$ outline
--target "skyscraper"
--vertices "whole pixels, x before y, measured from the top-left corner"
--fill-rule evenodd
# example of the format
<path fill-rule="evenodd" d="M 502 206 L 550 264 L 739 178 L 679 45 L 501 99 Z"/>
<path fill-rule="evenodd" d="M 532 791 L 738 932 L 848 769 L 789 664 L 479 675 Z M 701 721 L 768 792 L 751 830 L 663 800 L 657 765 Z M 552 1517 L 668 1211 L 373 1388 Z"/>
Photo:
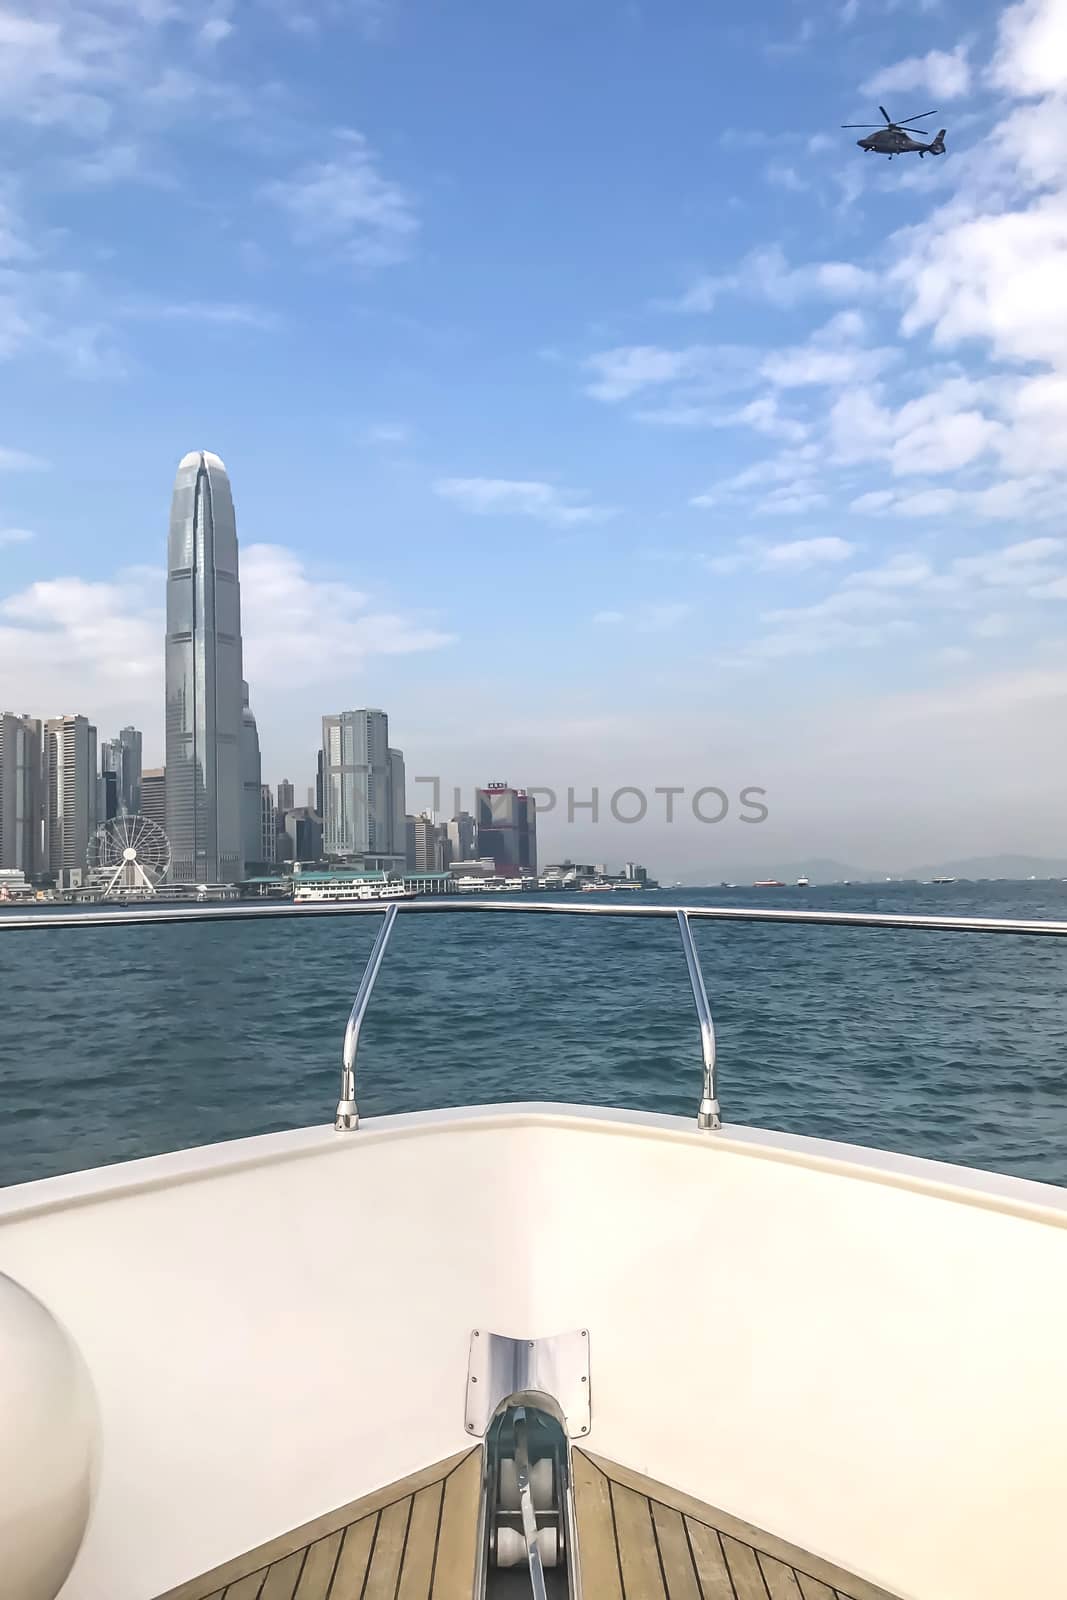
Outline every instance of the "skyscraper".
<path fill-rule="evenodd" d="M 477 827 L 474 816 L 462 810 L 447 823 L 447 832 L 452 860 L 468 862 L 477 858 Z"/>
<path fill-rule="evenodd" d="M 406 785 L 405 766 L 403 752 L 392 747 L 388 751 L 389 771 L 389 787 L 392 818 L 391 825 L 391 841 L 390 849 L 397 854 L 405 853 L 406 835 Z"/>
<path fill-rule="evenodd" d="M 97 729 L 83 716 L 69 715 L 47 720 L 44 725 L 43 746 L 45 869 L 59 876 L 72 870 L 85 868 L 88 844 L 97 824 Z"/>
<path fill-rule="evenodd" d="M 0 869 L 22 870 L 28 877 L 41 869 L 43 797 L 42 786 L 42 726 L 40 721 L 24 715 L 0 712 Z"/>
<path fill-rule="evenodd" d="M 509 875 L 535 874 L 537 869 L 536 836 L 536 806 L 523 790 L 518 790 L 502 783 L 492 783 L 476 791 L 477 832 L 479 855 L 493 857 L 498 871 Z"/>
<path fill-rule="evenodd" d="M 277 784 L 277 792 L 276 805 L 279 816 L 284 817 L 285 813 L 294 808 L 295 802 L 295 792 L 294 785 L 288 780 L 283 780 Z"/>
<path fill-rule="evenodd" d="M 156 823 L 165 831 L 166 827 L 166 768 L 144 769 L 141 780 L 141 790 L 140 813 L 147 819 Z"/>
<path fill-rule="evenodd" d="M 141 808 L 142 744 L 142 733 L 131 725 L 121 729 L 117 739 L 100 742 L 101 796 L 109 796 L 114 788 L 114 809 L 107 811 L 101 805 L 99 820 L 122 813 L 131 815 L 138 814 Z M 107 774 L 113 774 L 114 784 L 107 783 Z"/>
<path fill-rule="evenodd" d="M 437 824 L 430 813 L 424 813 L 406 820 L 407 844 L 407 867 L 409 871 L 421 873 L 441 872 L 447 870 L 451 860 L 450 845 L 444 825 Z"/>
<path fill-rule="evenodd" d="M 256 719 L 250 707 L 248 683 L 242 681 L 241 764 L 242 792 L 242 839 L 244 868 L 267 859 L 262 853 L 261 828 L 261 790 L 262 784 L 260 747 Z"/>
<path fill-rule="evenodd" d="M 269 785 L 262 785 L 260 793 L 260 847 L 257 859 L 262 863 L 269 865 L 274 864 L 277 858 L 277 817 L 271 791 Z"/>
<path fill-rule="evenodd" d="M 387 715 L 378 709 L 363 709 L 325 716 L 322 721 L 324 850 L 328 855 L 343 856 L 392 853 L 404 856 L 404 833 L 395 833 L 404 813 L 394 805 L 394 787 L 403 785 L 403 753 L 389 749 Z"/>
<path fill-rule="evenodd" d="M 204 451 L 187 454 L 180 462 L 173 491 L 168 546 L 166 676 L 166 828 L 172 851 L 171 878 L 177 883 L 233 881 L 242 871 L 241 685 L 242 657 L 237 533 L 229 479 L 220 457 Z"/>

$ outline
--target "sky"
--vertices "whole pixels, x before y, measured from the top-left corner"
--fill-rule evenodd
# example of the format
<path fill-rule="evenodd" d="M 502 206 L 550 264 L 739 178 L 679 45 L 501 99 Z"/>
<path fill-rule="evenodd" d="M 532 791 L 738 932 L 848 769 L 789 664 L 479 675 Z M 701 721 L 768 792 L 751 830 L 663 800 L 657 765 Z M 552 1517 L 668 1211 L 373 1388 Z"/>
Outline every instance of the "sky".
<path fill-rule="evenodd" d="M 268 781 L 312 782 L 321 714 L 364 705 L 383 707 L 407 760 L 410 809 L 451 798 L 491 779 L 553 790 L 540 821 L 541 859 L 641 860 L 663 876 L 715 881 L 734 865 L 821 855 L 885 866 L 1005 850 L 1064 856 L 1067 789 L 1067 0 L 1029 0 L 1007 8 L 949 0 L 770 0 L 737 10 L 702 0 L 450 0 L 0 0 L 0 706 L 37 715 L 85 712 L 107 737 L 130 720 L 145 730 L 145 765 L 162 760 L 163 569 L 171 482 L 188 449 L 216 450 L 231 471 L 240 540 L 245 661 Z M 838 125 L 878 119 L 877 104 L 948 130 L 944 157 L 881 159 Z M 727 798 L 721 821 L 697 819 L 692 796 L 713 787 Z M 739 803 L 747 788 L 763 789 L 764 822 Z"/>

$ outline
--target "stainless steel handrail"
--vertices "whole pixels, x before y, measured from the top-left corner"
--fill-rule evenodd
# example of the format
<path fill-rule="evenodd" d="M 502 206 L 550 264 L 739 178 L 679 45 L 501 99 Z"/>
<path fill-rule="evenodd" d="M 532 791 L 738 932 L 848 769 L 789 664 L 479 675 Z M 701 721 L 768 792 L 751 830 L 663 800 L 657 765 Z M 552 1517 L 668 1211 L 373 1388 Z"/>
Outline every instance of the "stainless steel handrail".
<path fill-rule="evenodd" d="M 720 1108 L 717 1096 L 716 1069 L 716 1045 L 713 1021 L 699 960 L 686 911 L 678 910 L 677 918 L 700 1028 L 703 1062 L 703 1086 L 697 1121 L 698 1129 L 715 1132 L 721 1128 Z"/>
<path fill-rule="evenodd" d="M 370 953 L 346 1026 L 343 1044 L 341 1094 L 336 1108 L 334 1128 L 338 1133 L 358 1130 L 359 1119 L 355 1093 L 355 1067 L 360 1032 L 374 986 L 396 918 L 397 906 L 395 902 L 387 906 L 382 924 Z"/>
<path fill-rule="evenodd" d="M 692 920 L 709 920 L 945 931 L 1067 937 L 1067 921 L 935 916 L 913 914 L 801 910 L 772 907 L 742 907 L 651 905 L 526 901 L 444 895 L 391 903 L 393 908 L 406 914 L 475 912 L 565 914 L 629 917 L 675 918 L 680 909 Z M 0 932 L 62 928 L 262 919 L 285 917 L 345 916 L 381 913 L 381 901 L 341 903 L 248 903 L 140 908 L 105 911 L 49 912 L 0 912 Z"/>
<path fill-rule="evenodd" d="M 342 1085 L 334 1125 L 338 1132 L 354 1131 L 360 1125 L 355 1095 L 355 1064 L 360 1029 L 398 912 L 478 912 L 568 914 L 677 919 L 700 1027 L 703 1063 L 703 1086 L 696 1124 L 705 1132 L 722 1128 L 717 1091 L 714 1025 L 690 923 L 690 919 L 768 923 L 1014 934 L 1026 936 L 1067 937 L 1067 922 L 775 908 L 596 904 L 519 900 L 440 898 L 388 903 L 347 1023 L 342 1058 Z M 48 912 L 0 914 L 0 929 L 37 929 L 254 919 L 270 917 L 379 914 L 383 902 L 198 905 L 101 912 L 52 913 Z"/>

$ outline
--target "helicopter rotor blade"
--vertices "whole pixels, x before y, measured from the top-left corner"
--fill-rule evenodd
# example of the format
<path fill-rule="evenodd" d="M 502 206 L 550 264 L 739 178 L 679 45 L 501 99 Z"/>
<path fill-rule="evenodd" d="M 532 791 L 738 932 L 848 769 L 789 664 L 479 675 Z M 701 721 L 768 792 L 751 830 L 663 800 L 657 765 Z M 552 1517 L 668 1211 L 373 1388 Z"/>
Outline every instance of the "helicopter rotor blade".
<path fill-rule="evenodd" d="M 907 126 L 908 124 L 923 120 L 923 119 L 937 114 L 936 109 L 922 114 L 905 119 L 897 126 Z"/>
<path fill-rule="evenodd" d="M 879 109 L 888 125 L 892 126 L 892 120 L 884 107 L 880 105 L 878 109 Z"/>

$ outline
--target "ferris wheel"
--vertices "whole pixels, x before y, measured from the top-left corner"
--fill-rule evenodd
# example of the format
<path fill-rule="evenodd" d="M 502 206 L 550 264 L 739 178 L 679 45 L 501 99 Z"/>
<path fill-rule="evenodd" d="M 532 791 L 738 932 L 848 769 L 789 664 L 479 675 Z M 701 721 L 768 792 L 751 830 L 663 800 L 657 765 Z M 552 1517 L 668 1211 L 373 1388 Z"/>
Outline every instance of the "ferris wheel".
<path fill-rule="evenodd" d="M 104 898 L 128 894 L 153 895 L 170 867 L 171 851 L 167 835 L 159 824 L 141 815 L 131 814 L 117 816 L 100 825 L 90 840 L 87 852 L 87 867 L 104 881 Z"/>

